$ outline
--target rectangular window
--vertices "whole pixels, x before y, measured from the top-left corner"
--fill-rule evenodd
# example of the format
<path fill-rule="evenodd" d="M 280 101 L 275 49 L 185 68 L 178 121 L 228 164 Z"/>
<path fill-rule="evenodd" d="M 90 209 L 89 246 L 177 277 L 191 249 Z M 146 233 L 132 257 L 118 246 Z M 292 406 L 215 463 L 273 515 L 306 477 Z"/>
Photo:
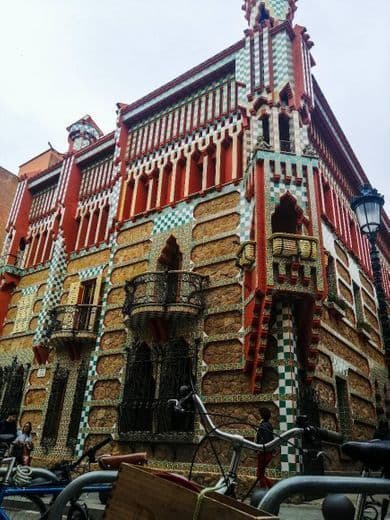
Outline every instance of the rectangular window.
<path fill-rule="evenodd" d="M 48 405 L 47 412 L 43 428 L 42 435 L 41 445 L 47 448 L 52 448 L 56 445 L 61 419 L 65 394 L 67 386 L 69 371 L 59 366 L 57 366 L 53 379 Z"/>

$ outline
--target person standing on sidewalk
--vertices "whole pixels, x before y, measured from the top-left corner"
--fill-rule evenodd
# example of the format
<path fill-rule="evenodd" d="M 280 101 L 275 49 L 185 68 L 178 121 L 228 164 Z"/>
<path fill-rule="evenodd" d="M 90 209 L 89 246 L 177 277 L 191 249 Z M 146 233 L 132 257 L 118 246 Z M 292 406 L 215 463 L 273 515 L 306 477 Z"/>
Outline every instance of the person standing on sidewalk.
<path fill-rule="evenodd" d="M 266 444 L 270 442 L 274 439 L 273 427 L 270 421 L 271 415 L 271 411 L 267 408 L 264 407 L 260 409 L 261 422 L 258 429 L 256 437 L 256 442 L 259 444 Z M 272 487 L 272 482 L 265 476 L 265 472 L 268 465 L 272 459 L 274 453 L 258 453 L 257 474 L 257 479 L 260 487 L 268 489 L 268 488 Z"/>

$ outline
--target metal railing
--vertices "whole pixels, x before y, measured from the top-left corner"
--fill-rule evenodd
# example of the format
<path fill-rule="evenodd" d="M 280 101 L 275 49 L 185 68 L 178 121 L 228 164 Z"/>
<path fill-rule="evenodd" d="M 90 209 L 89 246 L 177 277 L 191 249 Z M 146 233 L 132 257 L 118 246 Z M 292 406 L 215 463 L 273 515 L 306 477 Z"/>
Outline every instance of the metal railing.
<path fill-rule="evenodd" d="M 293 141 L 287 140 L 280 140 L 280 148 L 281 152 L 294 153 L 295 149 L 294 150 L 294 145 Z"/>
<path fill-rule="evenodd" d="M 97 333 L 99 323 L 99 319 L 101 311 L 101 305 L 78 304 L 80 305 L 68 305 L 56 307 L 52 312 L 52 316 L 51 333 L 68 331 L 73 333 L 82 332 L 86 332 Z"/>
<path fill-rule="evenodd" d="M 130 315 L 135 308 L 141 306 L 159 306 L 164 307 L 177 305 L 188 306 L 201 310 L 204 308 L 204 290 L 208 284 L 208 277 L 190 272 L 182 271 L 162 271 L 160 272 L 148 272 L 134 278 L 126 283 L 126 298 L 123 310 L 124 315 Z"/>

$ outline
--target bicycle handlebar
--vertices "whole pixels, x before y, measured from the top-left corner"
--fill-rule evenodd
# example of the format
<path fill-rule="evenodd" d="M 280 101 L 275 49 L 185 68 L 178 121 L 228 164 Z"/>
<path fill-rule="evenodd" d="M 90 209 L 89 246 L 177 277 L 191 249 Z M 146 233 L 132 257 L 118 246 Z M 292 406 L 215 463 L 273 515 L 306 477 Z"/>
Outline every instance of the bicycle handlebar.
<path fill-rule="evenodd" d="M 97 451 L 98 451 L 106 445 L 113 441 L 113 440 L 112 436 L 109 436 L 102 441 L 91 447 L 82 454 L 75 462 L 70 465 L 73 469 L 77 467 L 85 458 L 89 458 L 90 462 L 95 462 L 95 456 Z"/>
<path fill-rule="evenodd" d="M 332 444 L 342 445 L 344 442 L 344 438 L 343 434 L 338 432 L 332 431 L 325 429 L 320 428 L 316 428 L 316 431 L 319 439 Z"/>
<path fill-rule="evenodd" d="M 264 444 L 259 444 L 249 440 L 241 435 L 225 432 L 216 427 L 211 418 L 199 395 L 195 391 L 191 390 L 186 396 L 179 400 L 170 400 L 169 402 L 174 405 L 174 410 L 178 412 L 185 412 L 184 404 L 190 399 L 192 399 L 199 414 L 206 433 L 227 441 L 235 445 L 259 452 L 271 452 L 276 448 L 282 445 L 285 441 L 307 434 L 315 438 L 318 438 L 326 442 L 337 444 L 343 444 L 343 436 L 339 433 L 311 426 L 297 427 L 291 429 L 283 433 L 269 442 Z"/>

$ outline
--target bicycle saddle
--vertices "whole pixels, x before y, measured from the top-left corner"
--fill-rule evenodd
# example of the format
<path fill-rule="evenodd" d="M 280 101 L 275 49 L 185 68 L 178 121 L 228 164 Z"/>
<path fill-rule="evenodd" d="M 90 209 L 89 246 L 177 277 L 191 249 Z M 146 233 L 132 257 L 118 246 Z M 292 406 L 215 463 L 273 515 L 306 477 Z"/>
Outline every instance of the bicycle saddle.
<path fill-rule="evenodd" d="M 345 443 L 342 447 L 342 451 L 353 460 L 363 463 L 366 467 L 375 471 L 383 468 L 386 472 L 390 471 L 390 441 L 373 440 L 375 441 L 363 442 L 351 442 Z"/>
<path fill-rule="evenodd" d="M 104 455 L 99 457 L 98 462 L 102 469 L 118 469 L 122 463 L 137 465 L 143 465 L 147 463 L 147 455 L 146 451 L 141 453 L 137 453 L 122 455 L 113 456 L 111 455 Z"/>

